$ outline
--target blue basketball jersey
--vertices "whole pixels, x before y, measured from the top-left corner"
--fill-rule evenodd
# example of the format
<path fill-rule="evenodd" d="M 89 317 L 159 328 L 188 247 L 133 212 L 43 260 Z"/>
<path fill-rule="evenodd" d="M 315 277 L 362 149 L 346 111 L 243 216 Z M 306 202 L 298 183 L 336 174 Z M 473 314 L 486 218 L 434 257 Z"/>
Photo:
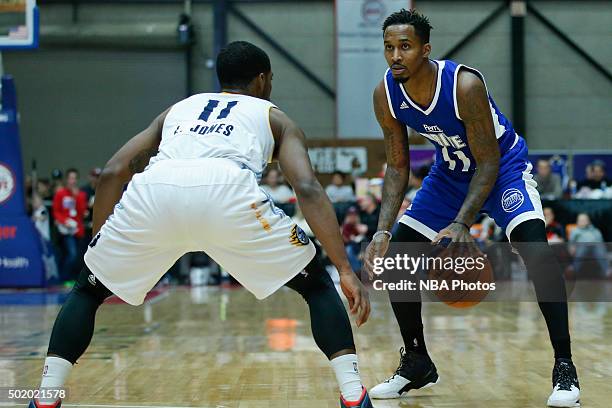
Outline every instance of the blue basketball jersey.
<path fill-rule="evenodd" d="M 426 107 L 420 106 L 410 98 L 401 83 L 395 81 L 390 70 L 386 72 L 384 80 L 390 112 L 396 119 L 431 141 L 436 149 L 436 159 L 432 171 L 440 171 L 455 178 L 465 179 L 471 178 L 476 168 L 476 162 L 470 151 L 465 127 L 459 115 L 456 95 L 457 77 L 460 67 L 464 67 L 477 75 L 484 81 L 483 75 L 476 70 L 449 60 L 432 61 L 438 65 L 436 88 L 432 102 Z M 495 134 L 499 144 L 502 164 L 506 155 L 518 142 L 525 143 L 515 132 L 510 122 L 497 107 L 490 94 L 488 98 L 495 130 Z"/>

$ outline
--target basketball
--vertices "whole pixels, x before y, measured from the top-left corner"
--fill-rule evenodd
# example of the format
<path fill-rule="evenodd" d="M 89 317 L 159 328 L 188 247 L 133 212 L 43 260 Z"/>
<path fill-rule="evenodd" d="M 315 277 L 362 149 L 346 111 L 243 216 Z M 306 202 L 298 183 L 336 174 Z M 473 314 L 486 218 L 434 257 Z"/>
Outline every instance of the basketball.
<path fill-rule="evenodd" d="M 486 298 L 490 291 L 495 289 L 493 269 L 488 258 L 476 248 L 469 244 L 451 244 L 450 247 L 437 250 L 434 258 L 430 260 L 430 267 L 428 271 L 429 286 L 437 299 L 454 308 L 468 308 L 476 305 Z"/>

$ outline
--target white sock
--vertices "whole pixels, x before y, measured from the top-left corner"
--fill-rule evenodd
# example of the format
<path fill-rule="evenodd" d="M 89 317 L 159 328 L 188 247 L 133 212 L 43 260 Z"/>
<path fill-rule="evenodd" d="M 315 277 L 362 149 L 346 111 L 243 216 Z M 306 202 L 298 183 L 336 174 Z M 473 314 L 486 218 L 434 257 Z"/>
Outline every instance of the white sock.
<path fill-rule="evenodd" d="M 59 388 L 63 387 L 68 376 L 72 368 L 72 363 L 59 357 L 48 356 L 45 360 L 42 377 L 40 388 Z M 39 399 L 41 403 L 53 403 L 56 401 L 49 399 Z"/>
<path fill-rule="evenodd" d="M 338 384 L 342 395 L 346 401 L 358 401 L 362 393 L 362 385 L 359 372 L 358 363 L 358 359 L 356 354 L 347 354 L 335 358 L 330 361 L 332 367 L 335 373 Z"/>

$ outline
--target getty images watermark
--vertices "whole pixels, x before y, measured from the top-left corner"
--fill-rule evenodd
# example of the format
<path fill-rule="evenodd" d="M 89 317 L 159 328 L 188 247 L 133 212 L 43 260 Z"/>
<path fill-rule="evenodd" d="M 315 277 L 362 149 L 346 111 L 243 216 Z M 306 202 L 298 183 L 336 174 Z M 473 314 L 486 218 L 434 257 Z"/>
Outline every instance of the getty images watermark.
<path fill-rule="evenodd" d="M 424 254 L 414 257 L 407 254 L 395 254 L 394 256 L 374 258 L 372 271 L 375 276 L 372 283 L 374 289 L 384 291 L 443 291 L 494 291 L 496 286 L 495 282 L 478 279 L 482 274 L 485 279 L 488 275 L 484 274 L 489 263 L 486 255 L 474 256 L 428 256 Z M 383 275 L 394 271 L 400 272 L 415 277 L 419 271 L 428 271 L 428 279 L 399 279 L 399 281 L 385 281 Z"/>
<path fill-rule="evenodd" d="M 429 301 L 456 304 L 464 302 L 519 301 L 559 302 L 572 301 L 612 302 L 612 266 L 607 255 L 612 252 L 612 243 L 549 244 L 544 242 L 518 243 L 498 242 L 451 244 L 446 247 L 434 246 L 430 243 L 402 243 L 392 242 L 385 256 L 372 259 L 371 269 L 364 268 L 361 280 L 371 285 L 373 290 L 388 292 L 393 301 Z M 533 281 L 539 282 L 537 297 Z"/>

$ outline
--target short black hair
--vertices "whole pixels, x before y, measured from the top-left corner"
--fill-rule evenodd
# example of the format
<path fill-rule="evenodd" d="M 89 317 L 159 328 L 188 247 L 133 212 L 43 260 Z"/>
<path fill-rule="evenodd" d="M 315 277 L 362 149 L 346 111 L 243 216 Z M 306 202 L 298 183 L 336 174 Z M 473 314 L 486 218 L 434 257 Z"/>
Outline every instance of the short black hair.
<path fill-rule="evenodd" d="M 78 169 L 74 168 L 68 168 L 65 172 L 65 177 L 68 177 L 70 173 L 75 173 L 77 176 L 78 177 L 80 173 L 79 173 Z"/>
<path fill-rule="evenodd" d="M 421 39 L 424 44 L 429 42 L 430 32 L 433 27 L 431 26 L 427 17 L 413 9 L 410 10 L 402 9 L 400 11 L 393 13 L 386 18 L 383 24 L 382 31 L 383 29 L 383 34 L 388 27 L 392 25 L 413 25 L 416 35 Z"/>
<path fill-rule="evenodd" d="M 255 77 L 261 73 L 267 73 L 271 71 L 271 66 L 269 58 L 265 51 L 258 47 L 246 41 L 236 41 L 229 44 L 220 51 L 217 57 L 216 66 L 217 74 L 221 87 L 246 87 Z"/>

